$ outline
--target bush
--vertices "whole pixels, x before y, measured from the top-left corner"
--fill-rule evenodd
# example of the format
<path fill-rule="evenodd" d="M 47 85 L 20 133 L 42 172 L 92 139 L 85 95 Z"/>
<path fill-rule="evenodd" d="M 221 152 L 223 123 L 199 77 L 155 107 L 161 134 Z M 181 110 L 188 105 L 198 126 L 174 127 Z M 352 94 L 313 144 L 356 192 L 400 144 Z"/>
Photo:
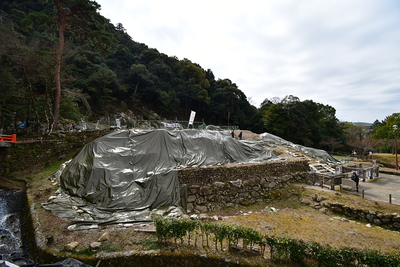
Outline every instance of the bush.
<path fill-rule="evenodd" d="M 376 267 L 380 266 L 391 267 L 395 267 L 400 266 L 400 254 L 393 254 L 381 253 L 380 251 L 372 249 L 370 249 L 360 253 L 360 255 L 359 262 L 366 265 L 370 267 Z"/>

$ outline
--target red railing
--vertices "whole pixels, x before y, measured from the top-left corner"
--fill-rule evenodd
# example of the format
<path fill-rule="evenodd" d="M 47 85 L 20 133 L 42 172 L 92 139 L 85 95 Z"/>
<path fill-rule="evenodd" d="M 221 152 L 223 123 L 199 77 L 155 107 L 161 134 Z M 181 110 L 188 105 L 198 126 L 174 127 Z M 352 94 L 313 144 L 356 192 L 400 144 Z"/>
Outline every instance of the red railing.
<path fill-rule="evenodd" d="M 5 142 L 16 143 L 17 135 L 15 134 L 11 134 L 13 135 L 0 135 L 0 142 Z"/>

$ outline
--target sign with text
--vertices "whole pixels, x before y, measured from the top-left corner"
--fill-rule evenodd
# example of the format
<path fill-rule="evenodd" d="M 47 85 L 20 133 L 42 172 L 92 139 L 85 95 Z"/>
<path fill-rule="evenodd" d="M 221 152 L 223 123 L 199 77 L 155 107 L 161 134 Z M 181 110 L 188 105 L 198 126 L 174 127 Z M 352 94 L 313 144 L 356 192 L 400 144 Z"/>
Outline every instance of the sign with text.
<path fill-rule="evenodd" d="M 189 122 L 188 126 L 189 125 L 193 125 L 193 124 L 195 117 L 196 112 L 195 111 L 191 111 Z"/>

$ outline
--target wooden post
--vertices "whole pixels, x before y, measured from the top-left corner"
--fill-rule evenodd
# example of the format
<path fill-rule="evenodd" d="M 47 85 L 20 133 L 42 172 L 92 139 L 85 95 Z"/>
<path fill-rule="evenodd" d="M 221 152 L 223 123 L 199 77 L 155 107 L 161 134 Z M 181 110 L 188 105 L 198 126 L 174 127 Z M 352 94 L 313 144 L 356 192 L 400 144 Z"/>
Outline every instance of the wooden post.
<path fill-rule="evenodd" d="M 389 203 L 392 204 L 392 196 L 393 195 L 389 194 Z"/>
<path fill-rule="evenodd" d="M 362 190 L 362 197 L 364 200 L 365 193 L 364 195 L 364 190 Z"/>

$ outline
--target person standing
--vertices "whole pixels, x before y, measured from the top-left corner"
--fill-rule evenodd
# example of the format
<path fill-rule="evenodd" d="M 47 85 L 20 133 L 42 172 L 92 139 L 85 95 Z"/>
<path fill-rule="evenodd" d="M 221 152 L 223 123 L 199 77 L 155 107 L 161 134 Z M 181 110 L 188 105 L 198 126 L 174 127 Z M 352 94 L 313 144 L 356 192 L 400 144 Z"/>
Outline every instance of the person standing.
<path fill-rule="evenodd" d="M 351 178 L 356 184 L 356 190 L 358 193 L 359 185 L 359 177 L 358 175 L 354 170 L 352 175 Z"/>

